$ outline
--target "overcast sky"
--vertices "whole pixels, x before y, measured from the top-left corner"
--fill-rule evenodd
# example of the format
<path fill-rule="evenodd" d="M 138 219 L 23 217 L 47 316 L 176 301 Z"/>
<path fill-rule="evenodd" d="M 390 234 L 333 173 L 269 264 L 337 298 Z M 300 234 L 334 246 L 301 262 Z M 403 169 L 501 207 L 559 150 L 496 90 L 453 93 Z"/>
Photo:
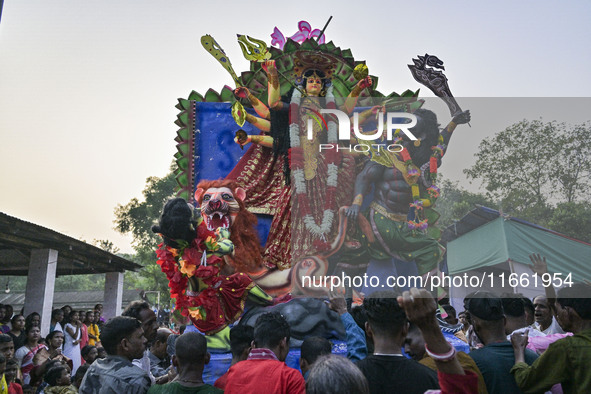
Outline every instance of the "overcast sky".
<path fill-rule="evenodd" d="M 192 89 L 203 93 L 210 87 L 218 91 L 233 80 L 200 45 L 200 36 L 211 33 L 226 51 L 238 73 L 249 67 L 236 42 L 236 33 L 247 34 L 270 43 L 270 35 L 276 25 L 287 37 L 296 32 L 298 20 L 308 20 L 314 28 L 322 28 L 329 16 L 334 16 L 325 36 L 342 48 L 351 48 L 356 60 L 366 60 L 371 74 L 380 77 L 378 90 L 384 93 L 420 88 L 406 67 L 417 54 L 435 54 L 444 60 L 450 85 L 461 106 L 473 110 L 472 128 L 459 129 L 441 171 L 454 179 L 461 179 L 461 168 L 468 166 L 481 138 L 524 118 L 581 122 L 586 118 L 574 119 L 567 110 L 590 117 L 589 99 L 563 100 L 505 100 L 501 97 L 587 97 L 591 89 L 591 23 L 591 2 L 503 1 L 490 2 L 392 1 L 287 2 L 167 0 L 112 0 L 90 1 L 5 0 L 0 29 L 0 211 L 86 241 L 109 239 L 124 252 L 131 252 L 130 239 L 113 231 L 114 207 L 140 195 L 148 176 L 165 176 L 175 151 L 177 98 L 186 98 Z M 497 125 L 484 117 L 484 108 L 493 108 L 500 114 Z M 467 98 L 497 97 L 491 101 Z M 425 96 L 433 96 L 425 89 L 421 90 Z"/>

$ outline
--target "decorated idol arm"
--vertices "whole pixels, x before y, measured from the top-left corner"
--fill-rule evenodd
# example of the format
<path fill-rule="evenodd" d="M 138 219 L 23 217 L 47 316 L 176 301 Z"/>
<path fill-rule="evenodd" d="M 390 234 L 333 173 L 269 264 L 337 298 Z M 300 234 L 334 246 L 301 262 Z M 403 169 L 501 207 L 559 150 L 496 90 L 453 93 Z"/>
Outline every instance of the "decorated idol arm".
<path fill-rule="evenodd" d="M 268 102 L 271 108 L 277 110 L 281 109 L 283 107 L 283 103 L 281 100 L 280 88 L 278 72 L 274 60 L 268 60 L 263 64 L 263 68 L 266 72 L 268 77 Z"/>
<path fill-rule="evenodd" d="M 355 196 L 352 204 L 345 212 L 348 217 L 354 220 L 357 218 L 365 195 L 370 191 L 372 184 L 383 177 L 383 174 L 386 167 L 372 161 L 368 161 L 362 171 L 358 175 L 355 182 L 355 190 L 354 192 Z"/>
<path fill-rule="evenodd" d="M 343 110 L 350 114 L 354 109 L 357 103 L 358 98 L 362 91 L 367 88 L 371 87 L 373 83 L 372 79 L 368 76 L 360 80 L 356 85 L 351 91 L 347 97 L 343 106 L 342 109 Z"/>
<path fill-rule="evenodd" d="M 242 86 L 234 90 L 235 96 L 239 98 L 247 98 L 249 102 L 255 110 L 258 115 L 266 120 L 270 120 L 270 113 L 269 108 L 256 97 L 252 94 L 248 88 Z M 250 121 L 247 114 L 247 121 L 251 122 Z"/>
<path fill-rule="evenodd" d="M 246 114 L 245 119 L 245 120 L 253 125 L 262 131 L 266 132 L 270 131 L 271 125 L 269 120 L 257 117 L 250 114 Z"/>
<path fill-rule="evenodd" d="M 469 123 L 471 119 L 470 111 L 466 110 L 455 115 L 445 129 L 442 130 L 440 134 L 443 138 L 443 144 L 442 157 L 446 151 L 453 132 L 457 126 L 457 125 Z"/>
<path fill-rule="evenodd" d="M 381 112 L 385 113 L 385 106 L 373 106 L 373 107 L 358 113 L 358 125 L 360 126 L 364 124 L 372 117 L 377 117 L 377 112 Z M 360 133 L 366 135 L 374 135 L 376 130 L 365 131 L 360 127 L 359 130 Z M 351 133 L 350 141 L 353 145 L 359 142 L 356 135 L 353 133 Z"/>
<path fill-rule="evenodd" d="M 250 143 L 261 145 L 265 147 L 272 148 L 273 146 L 273 137 L 266 135 L 247 135 L 246 138 L 241 139 L 235 136 L 234 141 L 240 145 L 243 146 Z"/>

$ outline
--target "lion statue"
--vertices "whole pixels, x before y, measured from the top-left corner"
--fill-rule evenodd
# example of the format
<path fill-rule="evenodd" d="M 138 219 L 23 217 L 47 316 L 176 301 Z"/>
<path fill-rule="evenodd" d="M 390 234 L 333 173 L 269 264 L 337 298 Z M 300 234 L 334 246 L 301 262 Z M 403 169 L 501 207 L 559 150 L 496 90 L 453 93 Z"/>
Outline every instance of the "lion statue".
<path fill-rule="evenodd" d="M 247 298 L 260 305 L 270 305 L 273 299 L 257 286 L 247 274 L 260 268 L 262 263 L 261 249 L 255 229 L 256 217 L 243 208 L 244 191 L 230 181 L 204 181 L 199 184 L 194 196 L 201 207 L 199 212 L 182 198 L 176 198 L 167 202 L 158 223 L 152 230 L 162 236 L 163 242 L 156 251 L 159 265 L 168 278 L 171 291 L 171 297 L 175 299 L 175 308 L 184 316 L 188 317 L 199 330 L 207 334 L 215 334 L 238 319 L 243 312 Z"/>

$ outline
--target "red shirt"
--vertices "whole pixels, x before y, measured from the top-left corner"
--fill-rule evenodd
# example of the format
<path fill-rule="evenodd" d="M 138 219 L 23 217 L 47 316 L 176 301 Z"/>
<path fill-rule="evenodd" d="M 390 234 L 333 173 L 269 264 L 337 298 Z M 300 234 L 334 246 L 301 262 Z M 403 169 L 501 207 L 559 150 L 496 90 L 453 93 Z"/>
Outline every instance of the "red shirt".
<path fill-rule="evenodd" d="M 259 392 L 267 394 L 305 394 L 305 382 L 303 377 L 300 372 L 295 369 L 289 367 L 283 362 L 279 361 L 275 355 L 270 349 L 252 349 L 247 360 L 238 363 L 231 367 L 227 373 L 226 383 L 224 392 L 228 394 L 237 393 L 241 394 L 246 393 L 255 393 Z"/>
<path fill-rule="evenodd" d="M 424 394 L 433 394 L 437 393 L 444 394 L 471 394 L 478 393 L 478 375 L 472 371 L 464 370 L 465 375 L 448 374 L 438 371 L 438 377 L 440 388 L 440 390 L 429 390 Z"/>
<path fill-rule="evenodd" d="M 221 376 L 215 381 L 214 386 L 215 387 L 224 390 L 227 383 L 228 371 L 226 373 Z"/>
<path fill-rule="evenodd" d="M 22 386 L 20 384 L 13 382 L 9 385 L 8 390 L 8 394 L 23 394 Z"/>

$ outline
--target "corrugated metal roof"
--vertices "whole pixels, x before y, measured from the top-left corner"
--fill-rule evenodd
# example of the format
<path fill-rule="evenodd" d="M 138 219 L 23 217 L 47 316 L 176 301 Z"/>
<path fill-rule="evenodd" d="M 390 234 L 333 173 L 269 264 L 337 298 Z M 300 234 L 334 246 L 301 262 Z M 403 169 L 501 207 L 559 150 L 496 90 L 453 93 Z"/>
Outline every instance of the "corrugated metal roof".
<path fill-rule="evenodd" d="M 0 275 L 27 275 L 30 259 L 31 251 L 35 249 L 52 249 L 58 251 L 57 275 L 69 275 L 114 272 L 122 272 L 128 270 L 136 271 L 142 266 L 94 246 L 47 228 L 28 222 L 19 219 L 0 212 Z"/>

